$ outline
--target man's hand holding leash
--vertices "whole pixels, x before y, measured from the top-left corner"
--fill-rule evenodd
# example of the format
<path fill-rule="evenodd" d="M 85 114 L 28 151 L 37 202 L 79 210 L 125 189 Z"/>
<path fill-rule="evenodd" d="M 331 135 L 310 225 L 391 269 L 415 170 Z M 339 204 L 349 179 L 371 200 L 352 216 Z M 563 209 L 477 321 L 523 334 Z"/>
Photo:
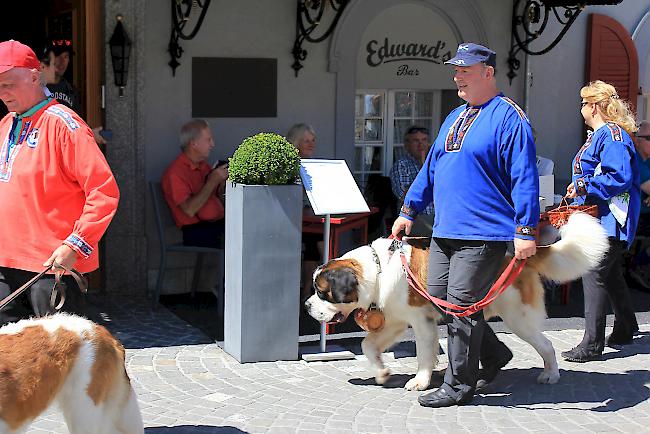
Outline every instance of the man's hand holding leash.
<path fill-rule="evenodd" d="M 412 229 L 413 221 L 401 216 L 399 216 L 395 221 L 392 227 L 391 233 L 393 237 L 397 238 L 402 230 L 407 235 L 409 235 Z"/>
<path fill-rule="evenodd" d="M 536 254 L 536 240 L 529 240 L 517 238 L 514 238 L 515 256 L 516 259 L 526 259 Z"/>
<path fill-rule="evenodd" d="M 61 267 L 54 265 L 53 270 L 58 274 L 63 274 L 65 269 L 72 269 L 77 259 L 77 252 L 67 245 L 63 244 L 56 249 L 52 254 L 48 260 L 43 263 L 43 266 L 47 267 L 51 265 L 56 264 L 60 265 Z"/>

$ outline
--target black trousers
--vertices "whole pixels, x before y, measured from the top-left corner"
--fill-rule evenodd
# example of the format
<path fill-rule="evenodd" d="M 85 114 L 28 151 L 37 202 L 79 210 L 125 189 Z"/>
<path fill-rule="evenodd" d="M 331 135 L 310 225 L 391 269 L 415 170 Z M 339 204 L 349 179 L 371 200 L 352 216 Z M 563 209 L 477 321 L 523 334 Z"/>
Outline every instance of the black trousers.
<path fill-rule="evenodd" d="M 609 242 L 609 249 L 605 257 L 597 269 L 593 270 L 582 278 L 585 309 L 585 332 L 580 346 L 599 352 L 604 349 L 607 306 L 607 301 L 611 304 L 615 316 L 614 329 L 621 329 L 625 332 L 631 332 L 639 330 L 631 300 L 630 293 L 624 278 L 622 253 L 626 248 L 626 243 L 610 237 Z"/>
<path fill-rule="evenodd" d="M 54 287 L 55 279 L 53 275 L 45 275 L 31 286 L 26 292 L 28 296 L 34 315 L 39 317 L 54 312 L 50 305 L 50 299 L 52 288 Z M 34 277 L 38 273 L 4 267 L 0 267 L 0 300 L 4 298 Z M 66 287 L 66 301 L 65 310 L 80 313 L 82 301 L 81 296 L 77 288 L 76 283 L 71 276 L 64 276 L 63 283 Z M 25 315 L 20 309 L 21 297 L 18 297 L 2 311 L 0 311 L 0 324 L 16 320 Z"/>
<path fill-rule="evenodd" d="M 190 225 L 182 226 L 181 230 L 183 235 L 183 244 L 189 246 L 193 246 L 219 248 L 223 246 L 224 231 L 225 231 L 224 219 L 214 221 L 205 221 Z"/>
<path fill-rule="evenodd" d="M 506 250 L 506 242 L 460 240 L 433 238 L 430 246 L 428 280 L 428 291 L 432 295 L 462 306 L 468 306 L 484 297 L 496 278 Z M 452 316 L 447 324 L 448 332 L 448 349 L 449 363 L 442 387 L 458 401 L 471 399 L 478 379 L 479 359 L 484 366 L 493 365 L 504 358 L 508 351 L 507 347 L 500 341 L 486 322 L 482 311 L 469 317 L 461 318 Z"/>

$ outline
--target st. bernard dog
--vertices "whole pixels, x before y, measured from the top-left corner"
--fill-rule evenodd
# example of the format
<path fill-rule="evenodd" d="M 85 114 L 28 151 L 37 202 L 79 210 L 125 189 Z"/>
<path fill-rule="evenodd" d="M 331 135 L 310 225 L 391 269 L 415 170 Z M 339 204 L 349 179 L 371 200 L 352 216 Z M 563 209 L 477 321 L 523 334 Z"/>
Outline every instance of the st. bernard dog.
<path fill-rule="evenodd" d="M 367 309 L 373 304 L 385 315 L 385 325 L 381 330 L 367 333 L 361 348 L 376 372 L 375 377 L 377 384 L 383 384 L 390 376 L 382 361 L 381 354 L 401 337 L 407 327 L 411 326 L 415 336 L 418 367 L 416 375 L 405 384 L 407 390 L 423 390 L 428 387 L 438 356 L 438 338 L 437 321 L 441 317 L 434 308 L 407 283 L 399 252 L 388 251 L 392 241 L 388 239 L 377 239 L 368 246 L 360 247 L 318 268 L 313 277 L 315 292 L 305 303 L 305 307 L 311 316 L 319 321 L 343 321 L 357 308 Z M 559 380 L 560 375 L 552 343 L 542 333 L 546 313 L 542 277 L 558 282 L 567 282 L 578 278 L 597 265 L 607 251 L 608 245 L 607 235 L 597 219 L 583 213 L 574 213 L 560 231 L 561 240 L 547 247 L 538 247 L 536 255 L 530 258 L 514 284 L 506 289 L 484 312 L 486 319 L 498 315 L 514 333 L 533 347 L 544 360 L 544 369 L 537 379 L 539 383 L 553 384 Z M 405 244 L 404 249 L 410 268 L 426 289 L 428 262 L 428 248 Z M 505 256 L 502 269 L 506 267 L 511 257 Z"/>
<path fill-rule="evenodd" d="M 31 422 L 52 404 L 57 403 L 64 416 L 68 428 L 71 433 L 112 433 L 135 434 L 144 432 L 142 419 L 136 396 L 125 369 L 125 352 L 123 346 L 103 327 L 81 317 L 65 314 L 56 314 L 46 317 L 19 321 L 0 328 L 0 434 L 18 433 L 26 431 Z"/>

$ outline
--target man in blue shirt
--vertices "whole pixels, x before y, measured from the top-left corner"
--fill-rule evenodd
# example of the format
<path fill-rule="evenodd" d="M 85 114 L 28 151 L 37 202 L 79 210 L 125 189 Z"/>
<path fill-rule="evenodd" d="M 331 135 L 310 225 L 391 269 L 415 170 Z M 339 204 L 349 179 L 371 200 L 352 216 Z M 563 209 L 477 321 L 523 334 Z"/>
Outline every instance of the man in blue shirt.
<path fill-rule="evenodd" d="M 392 228 L 393 235 L 398 235 L 402 230 L 409 234 L 415 218 L 432 200 L 436 209 L 429 260 L 428 289 L 432 295 L 466 307 L 483 298 L 496 278 L 506 250 L 506 242 L 514 240 L 515 258 L 524 259 L 536 253 L 535 234 L 539 216 L 539 195 L 535 146 L 528 118 L 517 105 L 498 90 L 495 78 L 496 52 L 474 43 L 464 43 L 459 46 L 455 57 L 445 63 L 454 65 L 458 96 L 468 102 L 452 111 L 446 119 L 421 169 L 406 195 L 402 209 Z M 496 336 L 486 322 L 481 311 L 467 318 L 452 317 L 448 325 L 448 346 L 449 364 L 443 384 L 436 390 L 422 395 L 417 399 L 422 406 L 443 407 L 468 403 L 473 399 L 475 389 L 489 383 L 512 358 L 512 353 Z M 483 368 L 479 372 L 479 358 Z"/>

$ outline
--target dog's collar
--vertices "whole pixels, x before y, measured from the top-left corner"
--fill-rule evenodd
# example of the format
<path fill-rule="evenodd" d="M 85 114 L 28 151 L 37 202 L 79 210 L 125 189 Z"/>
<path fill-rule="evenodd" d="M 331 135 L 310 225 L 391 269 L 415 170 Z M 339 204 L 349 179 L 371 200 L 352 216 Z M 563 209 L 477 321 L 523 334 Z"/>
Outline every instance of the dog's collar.
<path fill-rule="evenodd" d="M 377 275 L 381 274 L 382 273 L 382 269 L 380 261 L 379 256 L 376 250 L 373 246 L 369 244 L 368 246 L 370 247 L 373 257 L 373 259 L 377 267 Z"/>

